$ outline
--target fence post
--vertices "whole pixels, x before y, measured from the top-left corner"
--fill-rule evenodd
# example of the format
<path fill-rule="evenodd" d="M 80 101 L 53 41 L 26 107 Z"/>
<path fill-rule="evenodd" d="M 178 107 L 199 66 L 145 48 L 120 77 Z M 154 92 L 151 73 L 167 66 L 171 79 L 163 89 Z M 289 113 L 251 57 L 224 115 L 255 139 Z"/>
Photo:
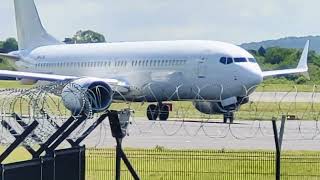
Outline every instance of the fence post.
<path fill-rule="evenodd" d="M 278 133 L 276 122 L 276 120 L 277 119 L 273 118 L 272 121 L 274 136 L 276 151 L 276 167 L 275 165 L 276 171 L 276 180 L 280 180 L 281 176 L 281 153 L 282 143 L 284 131 L 284 127 L 286 119 L 286 116 L 283 115 L 281 121 L 281 123 L 280 132 Z"/>

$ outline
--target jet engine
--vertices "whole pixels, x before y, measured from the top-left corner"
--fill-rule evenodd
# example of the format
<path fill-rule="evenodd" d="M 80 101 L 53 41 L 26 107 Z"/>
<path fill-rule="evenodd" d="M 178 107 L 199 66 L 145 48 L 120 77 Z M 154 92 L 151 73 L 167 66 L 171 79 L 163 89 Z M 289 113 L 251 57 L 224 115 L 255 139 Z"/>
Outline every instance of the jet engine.
<path fill-rule="evenodd" d="M 214 101 L 216 102 L 210 101 L 194 101 L 193 104 L 196 109 L 202 113 L 207 114 L 224 114 L 228 112 L 229 111 L 236 111 L 239 106 L 245 104 L 249 102 L 249 97 L 240 97 L 236 98 L 230 98 L 223 100 L 220 102 Z"/>
<path fill-rule="evenodd" d="M 74 81 L 68 84 L 63 88 L 61 96 L 65 107 L 69 110 L 75 115 L 83 112 L 87 112 L 92 110 L 92 114 L 93 113 L 101 112 L 109 108 L 112 102 L 113 96 L 113 91 L 109 85 L 103 79 L 87 78 L 83 78 Z"/>

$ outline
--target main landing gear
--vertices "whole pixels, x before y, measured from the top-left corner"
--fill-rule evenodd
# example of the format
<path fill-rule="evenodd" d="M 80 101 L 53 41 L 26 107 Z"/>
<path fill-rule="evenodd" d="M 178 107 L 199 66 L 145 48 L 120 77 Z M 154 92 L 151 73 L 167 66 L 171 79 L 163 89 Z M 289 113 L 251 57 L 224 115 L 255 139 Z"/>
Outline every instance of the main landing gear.
<path fill-rule="evenodd" d="M 169 112 L 170 110 L 168 105 L 160 103 L 156 104 L 158 105 L 153 104 L 149 105 L 147 109 L 147 116 L 149 120 L 157 120 L 158 116 L 159 118 L 159 120 L 164 121 L 168 120 L 169 114 Z"/>
<path fill-rule="evenodd" d="M 234 113 L 232 112 L 228 112 L 224 114 L 223 115 L 223 123 L 228 123 L 228 119 L 229 121 L 229 123 L 233 123 L 234 119 Z"/>

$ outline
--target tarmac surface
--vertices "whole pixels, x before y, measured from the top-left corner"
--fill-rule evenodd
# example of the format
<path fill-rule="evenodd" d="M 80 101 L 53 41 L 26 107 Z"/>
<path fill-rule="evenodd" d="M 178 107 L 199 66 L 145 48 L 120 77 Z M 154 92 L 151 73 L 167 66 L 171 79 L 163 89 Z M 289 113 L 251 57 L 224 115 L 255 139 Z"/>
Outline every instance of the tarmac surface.
<path fill-rule="evenodd" d="M 274 150 L 275 146 L 271 121 L 239 121 L 234 124 L 224 124 L 219 120 L 214 120 L 214 122 L 208 122 L 204 123 L 198 122 L 164 121 L 148 121 L 143 118 L 135 119 L 129 127 L 129 135 L 123 141 L 123 147 L 140 148 L 154 148 L 157 146 L 176 149 L 243 149 L 248 150 L 253 149 Z M 318 122 L 314 121 L 287 121 L 285 127 L 283 145 L 283 150 L 320 150 L 320 142 Z M 109 121 L 105 121 L 102 125 L 93 132 L 84 142 L 87 147 L 108 147 L 110 148 L 115 146 L 115 142 L 110 133 Z M 278 122 L 278 128 L 281 126 Z"/>

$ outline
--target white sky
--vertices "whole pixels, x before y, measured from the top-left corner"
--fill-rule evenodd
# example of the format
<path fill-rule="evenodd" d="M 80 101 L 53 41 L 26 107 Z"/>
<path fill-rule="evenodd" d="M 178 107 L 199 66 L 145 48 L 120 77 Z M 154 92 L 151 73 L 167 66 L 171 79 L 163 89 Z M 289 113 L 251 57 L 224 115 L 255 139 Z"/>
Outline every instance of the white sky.
<path fill-rule="evenodd" d="M 105 35 L 108 41 L 125 41 L 158 40 L 193 39 L 218 40 L 240 44 L 238 43 L 273 39 L 290 36 L 320 35 L 320 14 L 319 10 L 320 4 L 320 0 L 267 0 L 263 1 L 251 0 L 35 0 L 43 24 L 49 33 L 62 40 L 66 37 L 72 36 L 79 29 L 85 30 L 90 29 L 101 33 Z M 8 37 L 16 37 L 16 33 L 13 4 L 13 0 L 1 0 L 0 7 L 0 39 L 4 39 Z"/>

